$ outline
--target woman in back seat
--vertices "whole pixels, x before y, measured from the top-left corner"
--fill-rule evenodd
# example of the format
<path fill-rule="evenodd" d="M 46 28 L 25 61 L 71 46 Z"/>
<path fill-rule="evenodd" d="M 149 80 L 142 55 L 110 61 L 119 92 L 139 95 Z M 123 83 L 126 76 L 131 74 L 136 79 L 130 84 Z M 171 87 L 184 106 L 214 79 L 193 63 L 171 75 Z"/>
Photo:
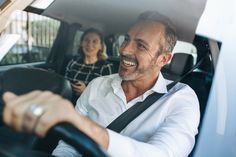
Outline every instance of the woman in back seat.
<path fill-rule="evenodd" d="M 65 78 L 67 78 L 71 83 L 71 85 L 73 89 L 73 100 L 72 100 L 74 104 L 78 98 L 84 90 L 89 82 L 95 78 L 100 76 L 112 74 L 112 64 L 106 61 L 107 56 L 103 53 L 104 49 L 104 43 L 103 36 L 99 30 L 93 28 L 89 28 L 91 29 L 86 30 L 82 36 L 81 35 L 80 46 L 78 51 L 80 57 L 75 58 L 71 60 L 68 64 L 66 68 Z"/>

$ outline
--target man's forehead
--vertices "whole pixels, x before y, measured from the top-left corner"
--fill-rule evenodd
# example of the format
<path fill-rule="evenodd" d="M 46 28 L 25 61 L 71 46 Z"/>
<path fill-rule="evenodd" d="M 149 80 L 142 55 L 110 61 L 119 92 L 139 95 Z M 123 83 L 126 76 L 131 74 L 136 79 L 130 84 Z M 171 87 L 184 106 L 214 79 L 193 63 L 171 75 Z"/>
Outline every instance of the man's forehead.
<path fill-rule="evenodd" d="M 133 37 L 136 38 L 144 38 L 142 39 L 149 38 L 158 38 L 159 40 L 160 35 L 164 32 L 164 28 L 163 24 L 156 22 L 149 22 L 143 21 L 145 22 L 139 22 L 132 26 L 127 33 L 128 35 Z"/>
<path fill-rule="evenodd" d="M 163 31 L 164 27 L 165 26 L 161 23 L 156 21 L 139 21 L 135 23 L 129 30 L 129 31 L 135 29 L 141 29 L 139 30 L 144 29 L 150 29 L 150 28 L 155 30 L 158 31 Z"/>

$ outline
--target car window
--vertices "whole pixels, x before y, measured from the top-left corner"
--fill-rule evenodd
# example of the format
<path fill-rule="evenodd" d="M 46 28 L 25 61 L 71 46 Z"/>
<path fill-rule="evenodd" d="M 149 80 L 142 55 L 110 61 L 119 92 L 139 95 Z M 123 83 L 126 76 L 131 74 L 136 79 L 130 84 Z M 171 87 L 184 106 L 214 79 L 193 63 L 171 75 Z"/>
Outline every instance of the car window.
<path fill-rule="evenodd" d="M 79 30 L 77 30 L 75 34 L 75 35 L 72 47 L 72 53 L 71 51 L 72 55 L 77 55 L 78 50 L 80 45 L 80 39 L 83 33 L 83 31 Z"/>
<path fill-rule="evenodd" d="M 56 37 L 59 28 L 60 22 L 56 20 L 36 14 L 30 13 L 24 11 L 16 10 L 12 15 L 9 23 L 2 34 L 7 35 L 18 35 L 19 37 L 16 42 L 2 58 L 0 62 L 0 65 L 19 64 L 26 63 L 30 63 L 42 61 L 46 61 L 47 58 L 50 52 L 50 50 Z"/>

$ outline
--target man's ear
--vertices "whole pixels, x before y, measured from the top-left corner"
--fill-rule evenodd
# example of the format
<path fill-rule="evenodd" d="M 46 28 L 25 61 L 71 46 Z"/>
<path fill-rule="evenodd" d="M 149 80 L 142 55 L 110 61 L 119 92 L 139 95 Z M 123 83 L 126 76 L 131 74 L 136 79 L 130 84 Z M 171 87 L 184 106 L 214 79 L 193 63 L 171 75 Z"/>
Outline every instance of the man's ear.
<path fill-rule="evenodd" d="M 158 61 L 159 59 L 158 63 L 160 67 L 162 67 L 168 63 L 171 59 L 172 57 L 172 53 L 170 52 L 166 52 L 162 54 L 157 58 L 159 58 Z"/>

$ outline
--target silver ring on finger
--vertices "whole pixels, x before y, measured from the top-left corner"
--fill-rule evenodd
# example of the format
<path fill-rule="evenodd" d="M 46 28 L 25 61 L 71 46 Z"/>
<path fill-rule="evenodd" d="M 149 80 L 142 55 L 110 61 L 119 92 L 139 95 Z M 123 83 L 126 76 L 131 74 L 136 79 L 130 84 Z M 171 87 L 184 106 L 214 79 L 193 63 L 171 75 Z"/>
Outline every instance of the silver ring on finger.
<path fill-rule="evenodd" d="M 34 131 L 40 117 L 43 115 L 44 111 L 44 110 L 41 105 L 37 104 L 33 104 L 29 106 L 29 107 L 26 111 L 24 116 L 24 120 L 22 125 L 22 129 L 27 132 L 32 132 Z"/>
<path fill-rule="evenodd" d="M 42 107 L 40 107 L 42 106 L 38 104 L 34 104 L 30 106 L 30 110 L 34 116 L 39 117 L 43 114 L 44 111 Z"/>

